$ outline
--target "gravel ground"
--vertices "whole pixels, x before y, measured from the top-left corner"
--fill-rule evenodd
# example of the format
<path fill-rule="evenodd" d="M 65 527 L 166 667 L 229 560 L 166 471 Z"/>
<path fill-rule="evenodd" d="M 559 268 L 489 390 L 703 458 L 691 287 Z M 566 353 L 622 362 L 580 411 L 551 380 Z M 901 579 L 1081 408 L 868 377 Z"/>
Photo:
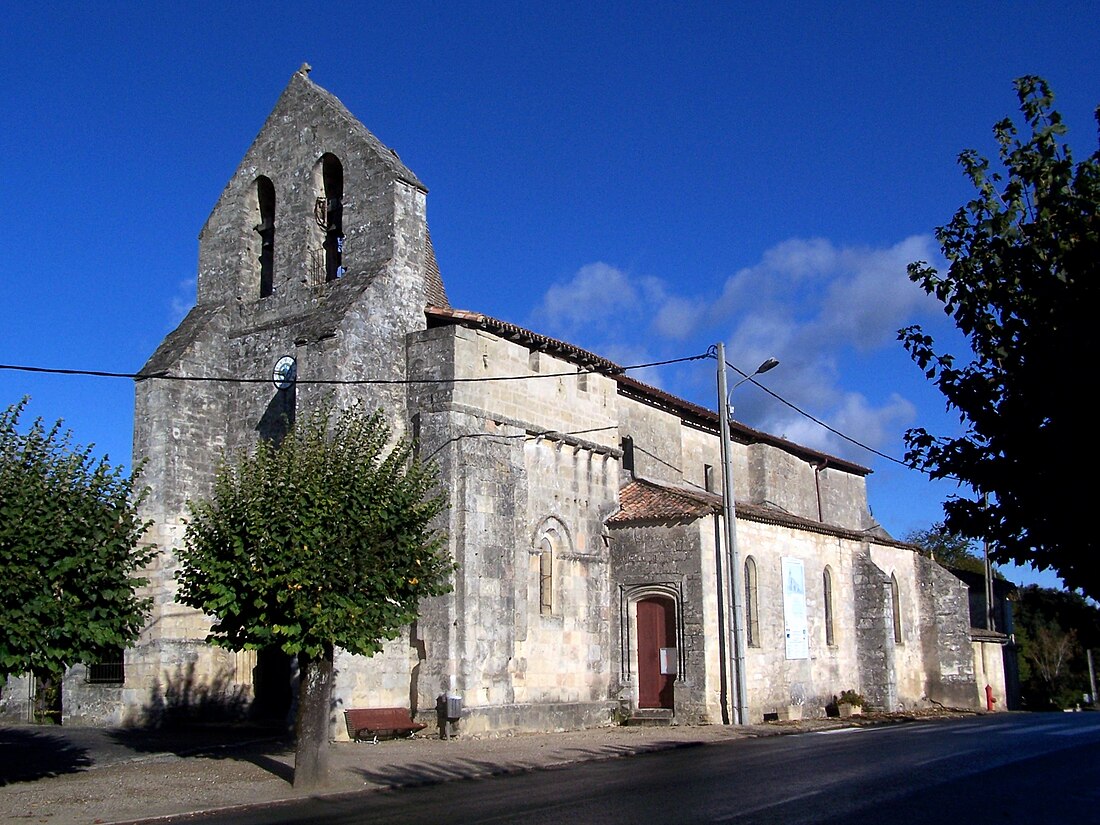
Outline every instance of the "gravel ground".
<path fill-rule="evenodd" d="M 130 822 L 206 810 L 263 804 L 304 796 L 292 788 L 293 753 L 288 743 L 259 732 L 221 727 L 166 734 L 86 728 L 49 728 L 20 726 L 0 728 L 0 822 L 66 824 Z M 366 743 L 333 744 L 333 782 L 324 792 L 342 793 L 533 770 L 575 762 L 622 757 L 648 751 L 720 742 L 744 737 L 792 733 L 858 724 L 884 724 L 912 719 L 911 715 L 879 715 L 850 719 L 821 719 L 748 726 L 615 727 L 571 732 L 446 740 L 423 738 Z"/>

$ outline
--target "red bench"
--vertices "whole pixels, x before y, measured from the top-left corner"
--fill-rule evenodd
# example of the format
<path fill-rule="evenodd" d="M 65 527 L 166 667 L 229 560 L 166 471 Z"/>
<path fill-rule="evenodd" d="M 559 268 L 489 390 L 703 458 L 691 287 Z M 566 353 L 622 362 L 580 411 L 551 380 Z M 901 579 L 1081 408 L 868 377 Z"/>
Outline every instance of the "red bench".
<path fill-rule="evenodd" d="M 397 736 L 414 734 L 427 726 L 413 720 L 409 711 L 399 706 L 389 708 L 348 709 L 344 712 L 349 738 L 360 742 L 370 736 L 376 742 L 379 735 Z"/>

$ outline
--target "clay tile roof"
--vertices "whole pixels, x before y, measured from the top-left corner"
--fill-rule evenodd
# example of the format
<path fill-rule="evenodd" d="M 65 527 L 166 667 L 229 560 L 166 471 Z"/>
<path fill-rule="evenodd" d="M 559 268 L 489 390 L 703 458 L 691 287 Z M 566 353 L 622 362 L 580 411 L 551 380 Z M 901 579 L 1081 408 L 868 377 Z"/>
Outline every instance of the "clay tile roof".
<path fill-rule="evenodd" d="M 640 524 L 667 524 L 671 522 L 687 522 L 722 511 L 723 500 L 720 495 L 697 489 L 669 486 L 646 479 L 636 478 L 620 489 L 620 509 L 604 522 L 612 528 Z M 738 519 L 780 526 L 854 540 L 912 549 L 912 545 L 892 539 L 878 527 L 860 531 L 835 526 L 785 512 L 770 506 L 738 502 L 736 508 Z"/>
<path fill-rule="evenodd" d="M 515 341 L 534 350 L 548 352 L 585 367 L 612 374 L 622 371 L 617 364 L 574 345 L 536 333 L 516 325 L 480 313 L 429 304 L 425 309 L 429 327 L 444 324 L 458 324 L 484 330 L 507 340 Z"/>
<path fill-rule="evenodd" d="M 720 511 L 722 502 L 721 497 L 713 493 L 664 486 L 642 479 L 635 479 L 620 490 L 620 510 L 607 519 L 608 524 L 628 524 L 638 522 L 662 522 L 691 520 Z"/>
<path fill-rule="evenodd" d="M 427 305 L 444 308 L 450 308 L 450 303 L 440 273 L 434 247 L 429 229 L 426 238 L 425 289 L 425 299 Z"/>

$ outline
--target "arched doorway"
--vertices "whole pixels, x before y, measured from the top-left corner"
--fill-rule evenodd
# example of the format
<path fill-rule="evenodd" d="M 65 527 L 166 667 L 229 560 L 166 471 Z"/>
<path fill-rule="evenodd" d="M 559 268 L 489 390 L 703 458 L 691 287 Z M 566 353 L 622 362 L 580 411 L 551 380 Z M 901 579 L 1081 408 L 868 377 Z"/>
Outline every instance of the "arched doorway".
<path fill-rule="evenodd" d="M 638 673 L 638 708 L 674 708 L 674 686 L 678 658 L 676 648 L 675 604 L 671 598 L 656 596 L 642 599 L 637 602 Z"/>

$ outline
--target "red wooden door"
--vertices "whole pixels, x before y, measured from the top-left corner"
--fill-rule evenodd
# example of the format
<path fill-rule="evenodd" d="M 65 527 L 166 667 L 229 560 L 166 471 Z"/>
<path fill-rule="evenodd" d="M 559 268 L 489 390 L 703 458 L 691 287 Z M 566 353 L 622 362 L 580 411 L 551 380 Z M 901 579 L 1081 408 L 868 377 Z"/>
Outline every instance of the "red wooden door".
<path fill-rule="evenodd" d="M 661 673 L 661 648 L 675 648 L 675 622 L 673 601 L 667 598 L 653 597 L 641 600 L 637 604 L 638 652 L 638 702 L 640 708 L 673 708 L 675 675 Z"/>

